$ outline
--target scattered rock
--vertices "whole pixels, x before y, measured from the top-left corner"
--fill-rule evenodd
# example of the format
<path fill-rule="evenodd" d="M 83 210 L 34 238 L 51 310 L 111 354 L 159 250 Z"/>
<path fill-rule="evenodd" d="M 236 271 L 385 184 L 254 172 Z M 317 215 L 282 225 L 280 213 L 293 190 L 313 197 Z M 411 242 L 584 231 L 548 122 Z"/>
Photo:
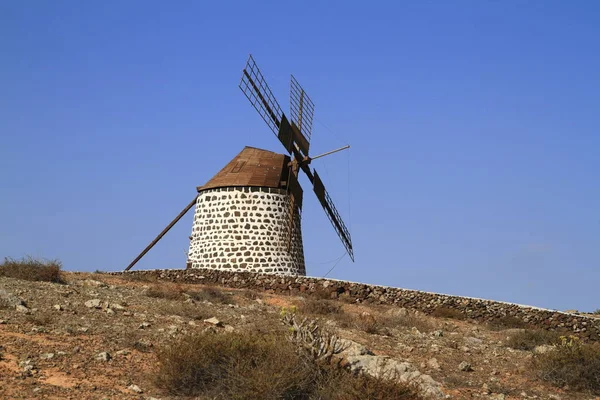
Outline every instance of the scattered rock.
<path fill-rule="evenodd" d="M 441 368 L 439 363 L 436 358 L 432 358 L 426 362 L 428 367 L 433 369 L 438 370 Z"/>
<path fill-rule="evenodd" d="M 133 384 L 129 386 L 128 385 L 127 389 L 133 392 L 138 393 L 143 393 L 143 390 L 138 386 L 134 384 Z"/>
<path fill-rule="evenodd" d="M 230 325 L 225 325 L 224 329 L 225 331 L 226 332 L 231 333 L 235 331 L 234 327 Z"/>
<path fill-rule="evenodd" d="M 433 332 L 432 331 L 432 335 L 435 337 L 443 337 L 443 331 L 441 330 L 437 330 Z"/>
<path fill-rule="evenodd" d="M 358 355 L 356 356 L 349 356 L 345 358 L 351 370 L 356 373 L 362 372 L 375 377 L 396 376 L 400 382 L 410 382 L 416 385 L 426 398 L 444 398 L 445 394 L 442 392 L 440 383 L 436 382 L 431 376 L 420 373 L 412 364 L 395 360 L 385 356 Z"/>
<path fill-rule="evenodd" d="M 25 306 L 21 304 L 17 304 L 15 307 L 15 310 L 18 312 L 26 314 L 30 314 L 31 312 L 31 310 Z"/>
<path fill-rule="evenodd" d="M 471 364 L 465 361 L 464 361 L 460 363 L 458 368 L 459 368 L 460 371 L 468 372 L 473 370 L 473 369 Z"/>
<path fill-rule="evenodd" d="M 115 311 L 111 308 L 107 308 L 106 311 L 107 314 L 111 315 L 115 314 Z"/>
<path fill-rule="evenodd" d="M 27 305 L 25 301 L 23 299 L 8 292 L 4 289 L 0 289 L 0 300 L 2 300 L 8 304 L 10 306 L 16 306 L 20 305 L 26 307 Z"/>
<path fill-rule="evenodd" d="M 6 322 L 8 321 L 1 319 L 0 319 L 0 325 L 8 323 Z"/>
<path fill-rule="evenodd" d="M 40 359 L 51 359 L 55 357 L 55 354 L 53 353 L 44 353 L 40 355 Z"/>
<path fill-rule="evenodd" d="M 543 345 L 536 346 L 533 350 L 533 353 L 538 354 L 544 354 L 555 350 L 557 348 L 554 346 L 545 344 Z"/>
<path fill-rule="evenodd" d="M 493 394 L 488 397 L 492 400 L 505 400 L 506 396 L 504 394 L 496 393 L 498 394 Z"/>
<path fill-rule="evenodd" d="M 385 313 L 392 317 L 407 317 L 408 315 L 409 314 L 407 309 L 403 308 L 391 308 Z"/>
<path fill-rule="evenodd" d="M 483 342 L 483 340 L 475 337 L 465 337 L 464 340 L 466 343 L 467 344 L 471 346 L 477 346 L 482 344 Z"/>
<path fill-rule="evenodd" d="M 89 308 L 101 308 L 101 300 L 99 299 L 92 299 L 85 302 L 84 305 Z"/>
<path fill-rule="evenodd" d="M 108 361 L 112 358 L 110 354 L 107 352 L 102 352 L 98 354 L 97 354 L 95 358 L 96 360 L 103 361 Z"/>
<path fill-rule="evenodd" d="M 149 322 L 145 321 L 143 321 L 139 326 L 138 328 L 140 329 L 144 329 L 149 327 L 152 325 Z"/>
<path fill-rule="evenodd" d="M 63 307 L 59 304 L 55 304 L 53 307 L 54 309 L 58 311 L 62 311 L 63 309 Z"/>
<path fill-rule="evenodd" d="M 130 354 L 130 351 L 129 351 L 125 349 L 121 350 L 120 350 L 115 353 L 117 355 L 122 356 L 126 356 Z"/>
<path fill-rule="evenodd" d="M 179 330 L 179 327 L 175 325 L 170 325 L 167 329 L 167 333 L 171 335 L 172 335 L 176 334 Z"/>
<path fill-rule="evenodd" d="M 224 324 L 215 317 L 210 317 L 212 318 L 206 319 L 202 322 L 208 323 L 212 325 L 220 327 Z"/>
<path fill-rule="evenodd" d="M 110 304 L 109 308 L 111 308 L 115 310 L 124 310 L 125 308 L 124 306 L 118 303 L 112 303 L 114 304 Z"/>
<path fill-rule="evenodd" d="M 351 340 L 345 339 L 340 339 L 340 343 L 344 350 L 340 353 L 343 357 L 354 356 L 371 355 L 375 354 L 369 349 L 361 344 Z"/>
<path fill-rule="evenodd" d="M 109 286 L 105 283 L 100 281 L 89 279 L 87 279 L 83 281 L 83 285 L 88 286 L 92 286 L 104 288 L 108 287 Z"/>

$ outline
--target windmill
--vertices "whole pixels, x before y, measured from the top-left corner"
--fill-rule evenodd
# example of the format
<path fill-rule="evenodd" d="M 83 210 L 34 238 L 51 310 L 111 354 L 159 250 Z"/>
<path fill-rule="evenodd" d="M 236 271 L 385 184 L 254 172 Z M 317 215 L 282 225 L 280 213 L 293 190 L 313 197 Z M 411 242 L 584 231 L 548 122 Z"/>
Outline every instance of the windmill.
<path fill-rule="evenodd" d="M 354 261 L 353 247 L 350 234 L 316 170 L 310 168 L 311 161 L 348 148 L 347 146 L 313 157 L 309 155 L 314 109 L 314 104 L 295 78 L 291 75 L 290 94 L 290 120 L 286 117 L 251 54 L 245 65 L 239 87 L 273 133 L 277 136 L 287 153 L 281 154 L 247 146 L 204 185 L 197 187 L 197 195 L 157 237 L 125 270 L 129 269 L 146 254 L 186 212 L 196 205 L 187 263 L 187 268 L 201 268 L 299 275 L 305 275 L 305 270 L 301 228 L 301 218 L 303 199 L 303 190 L 299 182 L 300 170 L 308 177 L 317 198 L 350 257 Z"/>

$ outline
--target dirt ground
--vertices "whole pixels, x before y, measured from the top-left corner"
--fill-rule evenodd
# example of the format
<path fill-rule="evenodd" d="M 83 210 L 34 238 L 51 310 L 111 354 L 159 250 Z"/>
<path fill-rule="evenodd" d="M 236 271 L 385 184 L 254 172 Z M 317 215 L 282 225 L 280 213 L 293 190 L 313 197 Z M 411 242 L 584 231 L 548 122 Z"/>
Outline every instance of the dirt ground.
<path fill-rule="evenodd" d="M 157 368 L 156 350 L 180 335 L 206 329 L 229 331 L 267 331 L 280 328 L 279 315 L 282 307 L 297 306 L 300 311 L 306 300 L 301 297 L 279 296 L 242 290 L 217 289 L 220 295 L 215 297 L 195 298 L 193 293 L 205 287 L 198 285 L 135 281 L 103 274 L 64 273 L 67 284 L 23 281 L 0 276 L 0 291 L 24 302 L 21 307 L 10 304 L 0 308 L 0 399 L 172 399 L 154 385 Z M 319 316 L 321 323 L 337 331 L 338 335 L 367 347 L 375 354 L 409 362 L 441 384 L 447 399 L 597 399 L 592 395 L 559 389 L 539 380 L 530 367 L 532 352 L 511 349 L 504 344 L 511 329 L 499 330 L 471 322 L 442 318 L 433 318 L 407 310 L 415 324 L 364 329 L 348 322 L 349 318 L 377 320 L 398 314 L 399 310 L 389 306 L 338 303 L 344 312 Z M 171 298 L 151 294 L 158 289 L 182 294 Z M 473 370 L 465 371 L 459 368 L 461 362 L 469 363 Z M 206 320 L 214 317 L 221 322 L 218 327 Z"/>

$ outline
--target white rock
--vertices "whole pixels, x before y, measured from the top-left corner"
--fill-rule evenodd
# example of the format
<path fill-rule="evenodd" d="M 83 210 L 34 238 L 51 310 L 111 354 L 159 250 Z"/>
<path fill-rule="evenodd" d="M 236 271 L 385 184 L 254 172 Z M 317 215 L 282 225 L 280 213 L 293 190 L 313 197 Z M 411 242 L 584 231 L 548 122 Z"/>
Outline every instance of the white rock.
<path fill-rule="evenodd" d="M 432 358 L 427 362 L 427 366 L 433 369 L 438 370 L 441 368 L 439 364 L 439 363 L 436 358 Z"/>
<path fill-rule="evenodd" d="M 50 359 L 54 358 L 55 354 L 53 353 L 44 353 L 40 355 L 40 359 Z"/>
<path fill-rule="evenodd" d="M 464 361 L 460 363 L 458 369 L 465 372 L 472 371 L 473 369 L 471 364 L 465 361 Z"/>
<path fill-rule="evenodd" d="M 101 306 L 101 300 L 99 299 L 92 299 L 90 300 L 89 300 L 84 303 L 86 307 L 91 308 L 100 308 Z"/>
<path fill-rule="evenodd" d="M 31 310 L 25 306 L 20 304 L 18 304 L 15 306 L 15 310 L 18 312 L 26 314 L 29 314 Z"/>
<path fill-rule="evenodd" d="M 134 384 L 133 384 L 129 386 L 128 387 L 127 389 L 136 393 L 143 393 L 143 390 L 138 386 Z"/>
<path fill-rule="evenodd" d="M 215 326 L 219 326 L 219 327 L 223 325 L 224 324 L 215 317 L 210 317 L 212 318 L 206 319 L 202 322 L 208 323 Z"/>
<path fill-rule="evenodd" d="M 110 360 L 112 358 L 110 354 L 107 352 L 102 352 L 98 354 L 97 354 L 95 358 L 96 360 L 105 361 L 105 362 Z"/>
<path fill-rule="evenodd" d="M 55 304 L 53 307 L 54 309 L 58 311 L 62 311 L 63 309 L 61 305 L 59 304 Z"/>
<path fill-rule="evenodd" d="M 556 347 L 551 345 L 538 345 L 540 346 L 536 346 L 533 350 L 533 353 L 538 354 L 543 354 L 556 350 Z"/>

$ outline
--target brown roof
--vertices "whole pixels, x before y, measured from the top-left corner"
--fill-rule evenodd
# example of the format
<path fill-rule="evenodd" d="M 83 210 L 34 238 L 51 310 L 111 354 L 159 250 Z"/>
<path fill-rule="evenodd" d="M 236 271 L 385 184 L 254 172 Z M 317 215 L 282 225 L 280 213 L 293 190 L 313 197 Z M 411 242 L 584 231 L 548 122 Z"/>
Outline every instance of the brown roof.
<path fill-rule="evenodd" d="M 220 171 L 204 185 L 197 188 L 198 191 L 213 188 L 235 186 L 254 186 L 278 188 L 281 187 L 281 181 L 287 177 L 289 156 L 247 146 Z"/>

